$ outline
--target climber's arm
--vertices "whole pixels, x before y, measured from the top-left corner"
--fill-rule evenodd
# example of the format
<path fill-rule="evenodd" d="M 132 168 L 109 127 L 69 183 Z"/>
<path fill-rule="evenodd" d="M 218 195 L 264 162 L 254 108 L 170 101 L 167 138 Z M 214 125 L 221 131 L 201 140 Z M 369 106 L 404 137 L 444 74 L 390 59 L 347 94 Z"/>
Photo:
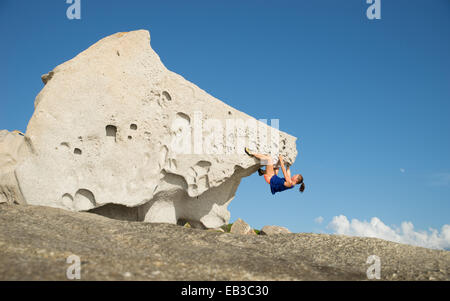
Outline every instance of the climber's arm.
<path fill-rule="evenodd" d="M 290 166 L 288 163 L 286 166 L 287 178 L 291 179 Z"/>
<path fill-rule="evenodd" d="M 283 158 L 280 154 L 279 159 L 280 163 L 284 177 L 285 177 L 285 181 L 284 185 L 287 187 L 291 187 L 292 186 L 291 179 L 287 172 L 284 163 Z"/>

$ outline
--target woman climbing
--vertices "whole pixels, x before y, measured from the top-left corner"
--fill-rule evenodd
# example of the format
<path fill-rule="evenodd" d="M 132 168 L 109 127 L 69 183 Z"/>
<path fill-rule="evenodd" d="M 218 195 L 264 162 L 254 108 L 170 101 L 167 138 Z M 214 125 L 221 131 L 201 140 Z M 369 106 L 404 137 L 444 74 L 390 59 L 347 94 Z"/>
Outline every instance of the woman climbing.
<path fill-rule="evenodd" d="M 303 178 L 301 174 L 296 174 L 291 177 L 289 164 L 285 167 L 282 155 L 279 156 L 279 163 L 281 166 L 284 178 L 278 177 L 278 168 L 274 168 L 273 162 L 271 156 L 267 155 L 259 154 L 250 152 L 249 148 L 245 148 L 245 152 L 250 156 L 252 156 L 262 161 L 267 162 L 265 171 L 260 168 L 258 170 L 259 176 L 264 175 L 265 180 L 270 186 L 272 194 L 293 188 L 296 184 L 300 184 L 299 191 L 303 192 L 305 188 L 305 184 L 303 182 Z"/>

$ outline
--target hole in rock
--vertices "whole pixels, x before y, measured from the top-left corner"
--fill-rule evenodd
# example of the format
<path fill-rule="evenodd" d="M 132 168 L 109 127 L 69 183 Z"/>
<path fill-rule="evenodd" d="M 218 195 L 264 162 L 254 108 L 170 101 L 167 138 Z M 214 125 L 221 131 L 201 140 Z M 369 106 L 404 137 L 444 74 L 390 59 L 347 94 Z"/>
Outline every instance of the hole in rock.
<path fill-rule="evenodd" d="M 164 176 L 161 181 L 161 182 L 165 182 L 165 183 L 170 185 L 170 186 L 179 188 L 185 191 L 188 189 L 188 184 L 185 179 L 185 178 L 179 175 L 171 173 L 163 172 Z"/>
<path fill-rule="evenodd" d="M 167 91 L 163 91 L 162 94 L 163 96 L 166 100 L 171 101 L 171 97 L 169 93 Z"/>
<path fill-rule="evenodd" d="M 70 148 L 69 143 L 65 142 L 63 142 L 60 144 L 62 148 L 67 149 L 69 149 Z"/>
<path fill-rule="evenodd" d="M 128 136 L 128 139 L 131 140 L 132 138 L 132 136 Z"/>
<path fill-rule="evenodd" d="M 189 125 L 190 123 L 190 118 L 187 114 L 180 112 L 179 111 L 176 115 L 178 116 L 176 117 L 186 120 Z"/>
<path fill-rule="evenodd" d="M 81 149 L 77 148 L 74 149 L 74 154 L 79 155 L 83 154 L 82 153 Z"/>
<path fill-rule="evenodd" d="M 107 137 L 111 137 L 115 139 L 113 140 L 116 141 L 117 131 L 117 127 L 112 125 L 107 125 L 106 128 L 106 135 Z"/>
<path fill-rule="evenodd" d="M 131 130 L 137 130 L 137 125 L 135 124 L 131 124 L 130 127 Z"/>
<path fill-rule="evenodd" d="M 65 206 L 69 208 L 71 208 L 73 200 L 73 198 L 70 194 L 66 193 L 62 196 L 61 201 L 61 203 Z"/>
<path fill-rule="evenodd" d="M 200 167 L 204 168 L 208 168 L 212 165 L 211 162 L 207 161 L 205 161 L 201 160 L 203 161 L 199 161 L 195 164 L 198 165 Z"/>
<path fill-rule="evenodd" d="M 91 209 L 94 207 L 96 203 L 94 194 L 89 190 L 85 189 L 80 189 L 76 192 L 74 200 L 74 206 L 76 210 L 83 211 Z"/>

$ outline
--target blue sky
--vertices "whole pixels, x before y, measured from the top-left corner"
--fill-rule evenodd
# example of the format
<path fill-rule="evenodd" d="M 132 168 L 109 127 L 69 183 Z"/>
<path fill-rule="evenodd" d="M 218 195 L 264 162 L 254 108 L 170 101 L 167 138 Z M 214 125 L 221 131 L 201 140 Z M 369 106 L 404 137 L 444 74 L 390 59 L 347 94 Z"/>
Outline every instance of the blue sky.
<path fill-rule="evenodd" d="M 297 137 L 299 154 L 293 170 L 304 174 L 306 190 L 302 195 L 296 189 L 272 196 L 263 179 L 253 175 L 243 180 L 230 207 L 232 221 L 240 217 L 257 229 L 267 224 L 283 225 L 295 232 L 338 232 L 334 227 L 326 227 L 337 215 L 368 222 L 375 217 L 393 229 L 407 221 L 413 223 L 416 230 L 440 229 L 450 221 L 450 0 L 382 0 L 381 20 L 367 20 L 365 0 L 227 1 L 136 1 L 106 1 L 81 0 L 81 20 L 69 20 L 66 16 L 67 5 L 64 0 L 34 1 L 0 0 L 0 31 L 3 43 L 0 49 L 0 129 L 25 131 L 27 123 L 33 112 L 34 99 L 43 86 L 40 76 L 73 57 L 103 37 L 117 32 L 144 29 L 150 30 L 152 46 L 167 67 L 228 104 L 257 118 L 279 118 L 281 129 Z M 324 218 L 321 224 L 313 220 L 320 216 Z"/>

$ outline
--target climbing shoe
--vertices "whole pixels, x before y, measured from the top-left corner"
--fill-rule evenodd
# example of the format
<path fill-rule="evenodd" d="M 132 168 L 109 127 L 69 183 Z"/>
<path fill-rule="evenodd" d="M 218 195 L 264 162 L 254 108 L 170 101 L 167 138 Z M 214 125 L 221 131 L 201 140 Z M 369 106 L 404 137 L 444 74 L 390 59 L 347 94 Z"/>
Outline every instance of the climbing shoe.
<path fill-rule="evenodd" d="M 261 176 L 265 174 L 265 171 L 260 168 L 259 167 L 258 172 L 259 176 Z"/>
<path fill-rule="evenodd" d="M 250 152 L 249 148 L 245 147 L 245 149 L 244 149 L 246 154 L 250 156 L 253 156 Z"/>

